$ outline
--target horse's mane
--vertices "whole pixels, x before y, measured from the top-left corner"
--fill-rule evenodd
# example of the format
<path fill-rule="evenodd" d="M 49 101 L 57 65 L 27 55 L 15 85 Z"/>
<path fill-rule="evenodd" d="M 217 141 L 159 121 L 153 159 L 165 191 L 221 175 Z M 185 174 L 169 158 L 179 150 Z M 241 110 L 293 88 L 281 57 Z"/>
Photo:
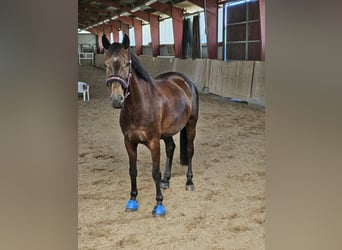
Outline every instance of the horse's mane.
<path fill-rule="evenodd" d="M 148 82 L 151 82 L 152 80 L 150 75 L 144 68 L 141 64 L 136 54 L 130 50 L 130 53 L 129 51 L 132 61 L 132 65 L 133 69 L 138 76 L 139 77 Z"/>

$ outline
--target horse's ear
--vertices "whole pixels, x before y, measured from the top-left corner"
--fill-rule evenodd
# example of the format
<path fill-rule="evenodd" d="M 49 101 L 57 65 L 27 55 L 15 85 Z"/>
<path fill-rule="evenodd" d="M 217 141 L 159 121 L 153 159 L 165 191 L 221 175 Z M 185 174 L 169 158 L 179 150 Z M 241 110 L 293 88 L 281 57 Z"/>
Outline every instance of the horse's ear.
<path fill-rule="evenodd" d="M 107 38 L 105 34 L 103 34 L 102 39 L 102 44 L 104 48 L 108 50 L 109 46 L 110 48 L 110 43 Z"/>
<path fill-rule="evenodd" d="M 125 49 L 128 49 L 130 45 L 130 41 L 128 35 L 126 34 L 125 33 L 123 39 L 122 43 Z"/>

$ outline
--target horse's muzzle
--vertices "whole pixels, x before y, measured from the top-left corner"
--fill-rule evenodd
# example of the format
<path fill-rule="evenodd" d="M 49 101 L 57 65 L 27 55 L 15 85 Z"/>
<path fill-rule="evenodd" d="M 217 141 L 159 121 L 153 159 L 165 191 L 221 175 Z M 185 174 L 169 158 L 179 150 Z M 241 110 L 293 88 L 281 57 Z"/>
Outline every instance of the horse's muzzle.
<path fill-rule="evenodd" d="M 109 98 L 111 99 L 112 107 L 115 108 L 122 108 L 124 103 L 124 96 L 120 95 L 116 93 L 115 93 Z"/>

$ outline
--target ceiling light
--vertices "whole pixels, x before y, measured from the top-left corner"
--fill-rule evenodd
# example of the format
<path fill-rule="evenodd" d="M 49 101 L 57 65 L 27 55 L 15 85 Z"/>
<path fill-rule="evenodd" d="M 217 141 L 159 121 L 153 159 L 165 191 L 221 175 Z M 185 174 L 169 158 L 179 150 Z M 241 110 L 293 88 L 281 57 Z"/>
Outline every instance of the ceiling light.
<path fill-rule="evenodd" d="M 156 0 L 150 0 L 148 1 L 144 4 L 144 5 L 148 6 L 158 1 Z"/>
<path fill-rule="evenodd" d="M 136 7 L 132 9 L 131 8 L 131 12 L 135 12 L 141 10 L 141 8 L 142 7 L 138 6 Z"/>
<path fill-rule="evenodd" d="M 129 16 L 131 14 L 127 12 L 124 12 L 119 15 L 121 16 Z"/>

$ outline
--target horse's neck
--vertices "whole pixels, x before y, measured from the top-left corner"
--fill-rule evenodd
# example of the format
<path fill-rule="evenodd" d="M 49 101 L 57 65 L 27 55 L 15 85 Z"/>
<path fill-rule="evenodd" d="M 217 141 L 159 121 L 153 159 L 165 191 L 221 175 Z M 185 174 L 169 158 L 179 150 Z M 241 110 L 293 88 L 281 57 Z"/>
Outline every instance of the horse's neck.
<path fill-rule="evenodd" d="M 142 112 L 145 111 L 149 112 L 150 111 L 146 110 L 146 105 L 149 105 L 150 102 L 153 101 L 152 92 L 153 94 L 154 85 L 151 83 L 140 80 L 139 79 L 134 73 L 132 77 L 130 85 L 131 85 L 130 91 L 128 104 L 136 111 L 139 110 Z"/>

